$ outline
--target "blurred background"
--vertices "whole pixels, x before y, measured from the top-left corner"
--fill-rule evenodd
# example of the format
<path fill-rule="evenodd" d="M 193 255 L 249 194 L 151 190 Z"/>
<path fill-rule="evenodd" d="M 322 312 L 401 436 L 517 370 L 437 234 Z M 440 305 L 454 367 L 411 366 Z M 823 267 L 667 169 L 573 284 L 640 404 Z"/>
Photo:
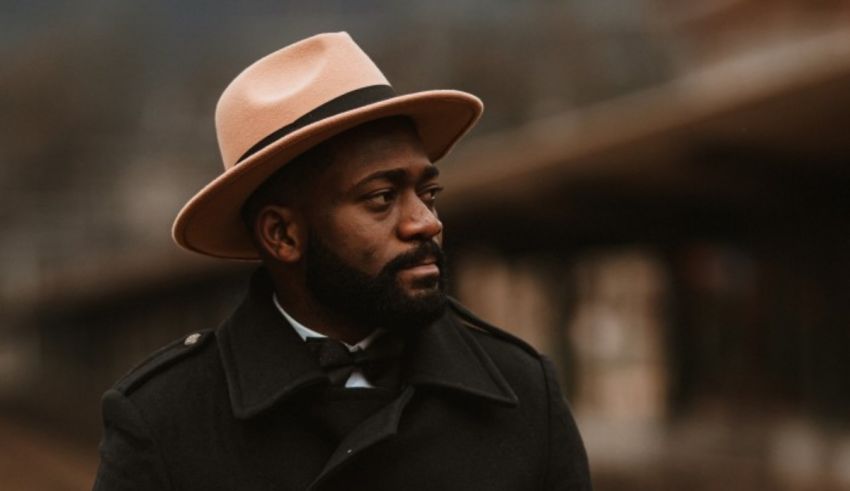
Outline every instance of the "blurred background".
<path fill-rule="evenodd" d="M 213 128 L 213 108 L 222 89 L 243 67 L 273 50 L 320 31 L 347 30 L 378 63 L 399 92 L 452 87 L 479 94 L 488 106 L 483 121 L 442 165 L 447 189 L 440 206 L 451 256 L 453 293 L 483 317 L 523 337 L 556 361 L 588 449 L 596 490 L 850 490 L 850 49 L 850 2 L 841 0 L 456 0 L 451 2 L 333 1 L 176 2 L 103 0 L 0 2 L 0 101 L 4 122 L 0 130 L 0 488 L 6 490 L 88 490 L 97 465 L 101 392 L 155 348 L 195 330 L 217 326 L 240 298 L 253 265 L 209 260 L 178 250 L 170 240 L 170 225 L 179 207 L 222 169 Z"/>

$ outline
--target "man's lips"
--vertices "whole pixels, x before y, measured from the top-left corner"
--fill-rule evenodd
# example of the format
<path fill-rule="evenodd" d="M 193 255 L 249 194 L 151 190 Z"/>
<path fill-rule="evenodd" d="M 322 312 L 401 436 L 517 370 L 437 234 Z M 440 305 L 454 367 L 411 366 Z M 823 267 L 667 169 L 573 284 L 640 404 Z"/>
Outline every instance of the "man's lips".
<path fill-rule="evenodd" d="M 439 268 L 434 262 L 429 264 L 421 264 L 402 270 L 416 276 L 422 276 L 439 275 Z"/>
<path fill-rule="evenodd" d="M 415 275 L 428 275 L 439 274 L 439 269 L 436 258 L 432 257 L 429 257 L 415 264 L 409 266 L 402 269 L 402 271 L 408 272 Z"/>

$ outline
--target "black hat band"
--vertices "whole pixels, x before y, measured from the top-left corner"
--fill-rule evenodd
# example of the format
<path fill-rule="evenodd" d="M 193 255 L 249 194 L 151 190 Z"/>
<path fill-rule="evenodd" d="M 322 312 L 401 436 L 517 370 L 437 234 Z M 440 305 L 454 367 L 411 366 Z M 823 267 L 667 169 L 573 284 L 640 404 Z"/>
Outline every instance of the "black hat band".
<path fill-rule="evenodd" d="M 382 84 L 369 86 L 354 90 L 341 95 L 319 106 L 298 118 L 293 122 L 275 131 L 264 138 L 250 148 L 237 160 L 237 164 L 276 141 L 297 130 L 316 122 L 347 111 L 392 98 L 397 96 L 391 86 Z"/>

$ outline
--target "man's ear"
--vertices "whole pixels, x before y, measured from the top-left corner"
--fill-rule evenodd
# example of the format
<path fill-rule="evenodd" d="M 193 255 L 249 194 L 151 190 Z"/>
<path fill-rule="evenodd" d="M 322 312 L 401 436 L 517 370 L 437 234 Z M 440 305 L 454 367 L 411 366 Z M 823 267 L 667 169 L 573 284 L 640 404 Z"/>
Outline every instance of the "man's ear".
<path fill-rule="evenodd" d="M 290 207 L 275 205 L 267 205 L 260 210 L 255 221 L 255 231 L 260 247 L 271 257 L 285 263 L 295 263 L 301 259 L 305 243 L 303 224 L 295 210 Z"/>

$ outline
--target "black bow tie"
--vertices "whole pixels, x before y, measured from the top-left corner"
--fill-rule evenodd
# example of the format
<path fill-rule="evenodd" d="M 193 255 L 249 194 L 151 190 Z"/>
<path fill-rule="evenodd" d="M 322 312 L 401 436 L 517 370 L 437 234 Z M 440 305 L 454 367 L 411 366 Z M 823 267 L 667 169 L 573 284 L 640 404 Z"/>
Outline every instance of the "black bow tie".
<path fill-rule="evenodd" d="M 329 377 L 333 385 L 344 386 L 354 369 L 360 369 L 371 384 L 377 387 L 391 387 L 397 383 L 398 362 L 403 350 L 403 340 L 398 336 L 391 333 L 385 333 L 372 342 L 370 346 L 364 350 L 351 351 L 340 341 L 329 338 L 306 338 L 307 345 L 317 358 L 319 364 Z"/>

